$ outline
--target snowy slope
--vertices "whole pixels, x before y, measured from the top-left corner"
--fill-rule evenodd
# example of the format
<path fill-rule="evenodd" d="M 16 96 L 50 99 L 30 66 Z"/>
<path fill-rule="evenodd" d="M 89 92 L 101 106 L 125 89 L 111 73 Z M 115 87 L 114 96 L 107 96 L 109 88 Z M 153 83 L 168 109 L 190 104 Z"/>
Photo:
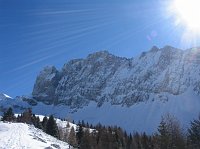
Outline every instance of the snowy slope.
<path fill-rule="evenodd" d="M 154 101 L 149 101 L 136 104 L 128 108 L 125 106 L 123 107 L 119 105 L 112 105 L 108 102 L 101 106 L 102 107 L 97 107 L 96 103 L 92 102 L 87 106 L 81 109 L 74 111 L 66 106 L 59 106 L 45 105 L 41 103 L 37 106 L 33 107 L 33 112 L 36 113 L 47 114 L 51 113 L 59 117 L 66 118 L 70 118 L 76 121 L 81 120 L 94 124 L 96 124 L 99 122 L 106 125 L 116 125 L 120 126 L 129 132 L 136 131 L 142 132 L 145 131 L 150 134 L 156 131 L 159 124 L 162 116 L 168 113 L 173 115 L 179 119 L 184 128 L 187 128 L 191 120 L 197 118 L 200 113 L 200 100 L 198 95 L 193 94 L 192 88 L 183 94 L 178 96 L 176 95 L 171 95 L 168 93 L 164 94 L 158 94 L 151 98 L 154 98 Z M 169 97 L 168 101 L 165 100 L 166 97 Z M 44 109 L 42 111 L 39 109 Z"/>
<path fill-rule="evenodd" d="M 107 125 L 116 125 L 120 126 L 129 132 L 137 131 L 141 132 L 145 131 L 149 134 L 154 133 L 157 129 L 160 122 L 162 116 L 168 114 L 174 115 L 180 122 L 182 126 L 186 129 L 189 125 L 191 120 L 196 119 L 200 113 L 200 100 L 197 95 L 193 95 L 186 93 L 181 96 L 167 95 L 171 98 L 167 101 L 163 101 L 155 100 L 154 102 L 150 101 L 139 103 L 135 105 L 128 108 L 115 105 L 117 106 L 110 105 L 110 103 L 105 104 L 100 108 L 96 107 L 95 104 L 91 104 L 88 106 L 71 115 L 75 119 L 83 119 L 91 123 L 96 123 L 100 122 Z"/>
<path fill-rule="evenodd" d="M 37 129 L 33 126 L 21 123 L 6 123 L 0 122 L 0 149 L 44 149 L 50 147 L 48 148 L 54 149 L 58 148 L 63 149 L 68 149 L 69 145 L 67 143 L 60 141 L 53 137 L 46 134 L 41 130 Z"/>
<path fill-rule="evenodd" d="M 8 94 L 1 93 L 0 94 L 0 100 L 12 99 L 13 98 L 7 95 Z"/>
<path fill-rule="evenodd" d="M 140 102 L 130 107 L 123 106 L 119 105 L 112 105 L 108 102 L 104 103 L 101 107 L 98 107 L 95 102 L 90 102 L 90 104 L 80 109 L 72 109 L 68 106 L 64 105 L 47 105 L 43 103 L 38 102 L 36 106 L 31 106 L 24 102 L 20 101 L 12 102 L 12 107 L 21 106 L 23 107 L 21 111 L 28 105 L 27 107 L 32 107 L 33 113 L 41 115 L 48 115 L 52 114 L 56 117 L 74 120 L 77 122 L 83 120 L 90 123 L 94 124 L 101 123 L 105 125 L 116 125 L 120 126 L 129 132 L 135 131 L 151 133 L 156 131 L 162 116 L 168 113 L 172 114 L 177 117 L 185 129 L 189 125 L 190 121 L 198 117 L 200 113 L 200 100 L 199 95 L 194 94 L 192 89 L 188 89 L 186 92 L 180 95 L 172 95 L 168 93 L 163 94 L 157 94 L 149 98 L 153 100 L 151 100 L 144 102 Z M 57 124 L 62 127 L 66 127 L 67 121 L 61 122 L 57 118 Z M 15 108 L 15 112 L 21 113 L 20 110 Z M 41 120 L 44 117 L 40 116 Z M 72 126 L 75 128 L 76 130 L 76 126 Z M 19 100 L 18 98 L 14 100 Z"/>

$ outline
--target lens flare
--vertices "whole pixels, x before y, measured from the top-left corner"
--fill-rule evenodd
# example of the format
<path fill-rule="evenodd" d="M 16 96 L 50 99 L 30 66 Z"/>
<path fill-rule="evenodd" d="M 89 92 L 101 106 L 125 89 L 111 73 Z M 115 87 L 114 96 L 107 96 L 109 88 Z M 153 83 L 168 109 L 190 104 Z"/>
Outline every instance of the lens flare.
<path fill-rule="evenodd" d="M 177 13 L 177 17 L 180 21 L 185 23 L 185 24 L 188 28 L 188 29 L 193 31 L 198 32 L 200 33 L 200 15 L 199 11 L 200 1 L 198 0 L 175 0 L 173 3 L 173 8 L 176 13 Z"/>

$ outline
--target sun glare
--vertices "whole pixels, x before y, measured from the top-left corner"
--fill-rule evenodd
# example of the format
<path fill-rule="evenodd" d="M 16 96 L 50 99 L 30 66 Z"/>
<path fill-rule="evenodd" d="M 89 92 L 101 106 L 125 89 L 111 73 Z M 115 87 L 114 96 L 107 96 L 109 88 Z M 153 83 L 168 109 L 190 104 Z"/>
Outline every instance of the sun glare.
<path fill-rule="evenodd" d="M 180 22 L 184 22 L 188 29 L 196 32 L 200 32 L 200 0 L 174 0 L 172 6 L 173 4 L 173 11 L 176 12 L 176 16 L 179 21 Z"/>

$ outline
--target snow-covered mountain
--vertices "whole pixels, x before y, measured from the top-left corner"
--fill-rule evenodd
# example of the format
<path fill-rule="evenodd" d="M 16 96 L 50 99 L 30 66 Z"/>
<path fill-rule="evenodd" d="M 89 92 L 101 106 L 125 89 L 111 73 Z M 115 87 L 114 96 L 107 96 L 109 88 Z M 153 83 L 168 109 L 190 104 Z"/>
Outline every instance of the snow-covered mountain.
<path fill-rule="evenodd" d="M 57 139 L 45 133 L 41 130 L 36 128 L 32 125 L 28 125 L 23 123 L 6 123 L 0 122 L 0 149 L 42 149 L 47 148 L 56 149 L 60 148 L 61 149 L 68 149 L 69 147 L 69 145 L 68 144 Z"/>
<path fill-rule="evenodd" d="M 189 121 L 197 117 L 200 111 L 200 48 L 194 48 L 186 50 L 182 50 L 168 46 L 166 46 L 160 49 L 155 47 L 137 57 L 129 59 L 115 56 L 105 51 L 101 51 L 90 55 L 84 59 L 80 59 L 72 60 L 66 63 L 61 70 L 57 70 L 54 66 L 47 66 L 40 72 L 36 80 L 33 90 L 32 97 L 18 97 L 10 102 L 0 104 L 14 107 L 16 112 L 28 107 L 32 107 L 34 113 L 39 114 L 53 114 L 60 117 L 70 117 L 75 120 L 84 120 L 92 123 L 96 123 L 100 122 L 104 124 L 117 125 L 121 126 L 130 132 L 134 130 L 152 132 L 156 129 L 162 115 L 166 113 L 172 113 L 185 125 L 189 124 Z"/>
<path fill-rule="evenodd" d="M 11 99 L 13 98 L 7 95 L 8 94 L 0 93 L 0 94 L 0 100 L 4 100 Z"/>
<path fill-rule="evenodd" d="M 98 52 L 90 55 L 85 59 L 80 59 L 72 60 L 64 65 L 61 71 L 56 70 L 54 66 L 45 67 L 40 73 L 37 78 L 33 90 L 33 98 L 47 104 L 61 104 L 76 108 L 87 106 L 92 101 L 96 102 L 99 107 L 107 101 L 113 105 L 131 106 L 137 103 L 155 99 L 155 96 L 160 97 L 160 100 L 168 100 L 168 96 L 163 95 L 167 93 L 171 95 L 180 95 L 187 91 L 190 87 L 194 92 L 194 94 L 200 94 L 200 49 L 190 49 L 185 51 L 168 46 L 165 47 L 160 49 L 154 46 L 149 52 L 144 52 L 138 57 L 129 59 L 115 56 L 105 51 Z"/>

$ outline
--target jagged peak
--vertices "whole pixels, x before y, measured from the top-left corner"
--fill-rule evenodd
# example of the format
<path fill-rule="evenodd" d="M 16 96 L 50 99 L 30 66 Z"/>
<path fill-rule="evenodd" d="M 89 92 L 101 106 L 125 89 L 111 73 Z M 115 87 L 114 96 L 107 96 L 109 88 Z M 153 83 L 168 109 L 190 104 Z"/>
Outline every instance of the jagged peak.
<path fill-rule="evenodd" d="M 174 47 L 169 45 L 165 45 L 162 49 L 177 49 Z"/>
<path fill-rule="evenodd" d="M 65 63 L 63 67 L 66 67 L 68 65 L 74 64 L 78 62 L 82 62 L 80 61 L 85 60 L 80 58 L 78 59 L 73 59 L 68 62 Z"/>
<path fill-rule="evenodd" d="M 43 68 L 45 70 L 57 70 L 55 66 L 52 65 L 48 65 Z"/>
<path fill-rule="evenodd" d="M 184 50 L 179 49 L 168 45 L 165 46 L 159 50 L 163 53 L 162 54 L 166 55 L 165 54 L 175 55 L 179 55 L 185 52 L 184 51 Z"/>
<path fill-rule="evenodd" d="M 110 53 L 106 50 L 101 50 L 96 52 L 92 53 L 94 54 L 101 55 L 109 55 Z"/>
<path fill-rule="evenodd" d="M 99 51 L 88 55 L 87 58 L 95 58 L 99 57 L 104 58 L 108 56 L 115 56 L 111 54 L 106 50 L 101 50 L 103 51 Z"/>
<path fill-rule="evenodd" d="M 182 50 L 169 45 L 167 45 L 162 48 L 160 49 L 163 51 L 167 50 L 174 51 L 182 51 Z"/>
<path fill-rule="evenodd" d="M 153 46 L 150 50 L 150 52 L 156 52 L 160 50 L 157 46 Z"/>
<path fill-rule="evenodd" d="M 55 66 L 49 65 L 45 66 L 42 70 L 41 72 L 40 70 L 40 74 L 47 73 L 54 73 L 58 71 Z"/>

